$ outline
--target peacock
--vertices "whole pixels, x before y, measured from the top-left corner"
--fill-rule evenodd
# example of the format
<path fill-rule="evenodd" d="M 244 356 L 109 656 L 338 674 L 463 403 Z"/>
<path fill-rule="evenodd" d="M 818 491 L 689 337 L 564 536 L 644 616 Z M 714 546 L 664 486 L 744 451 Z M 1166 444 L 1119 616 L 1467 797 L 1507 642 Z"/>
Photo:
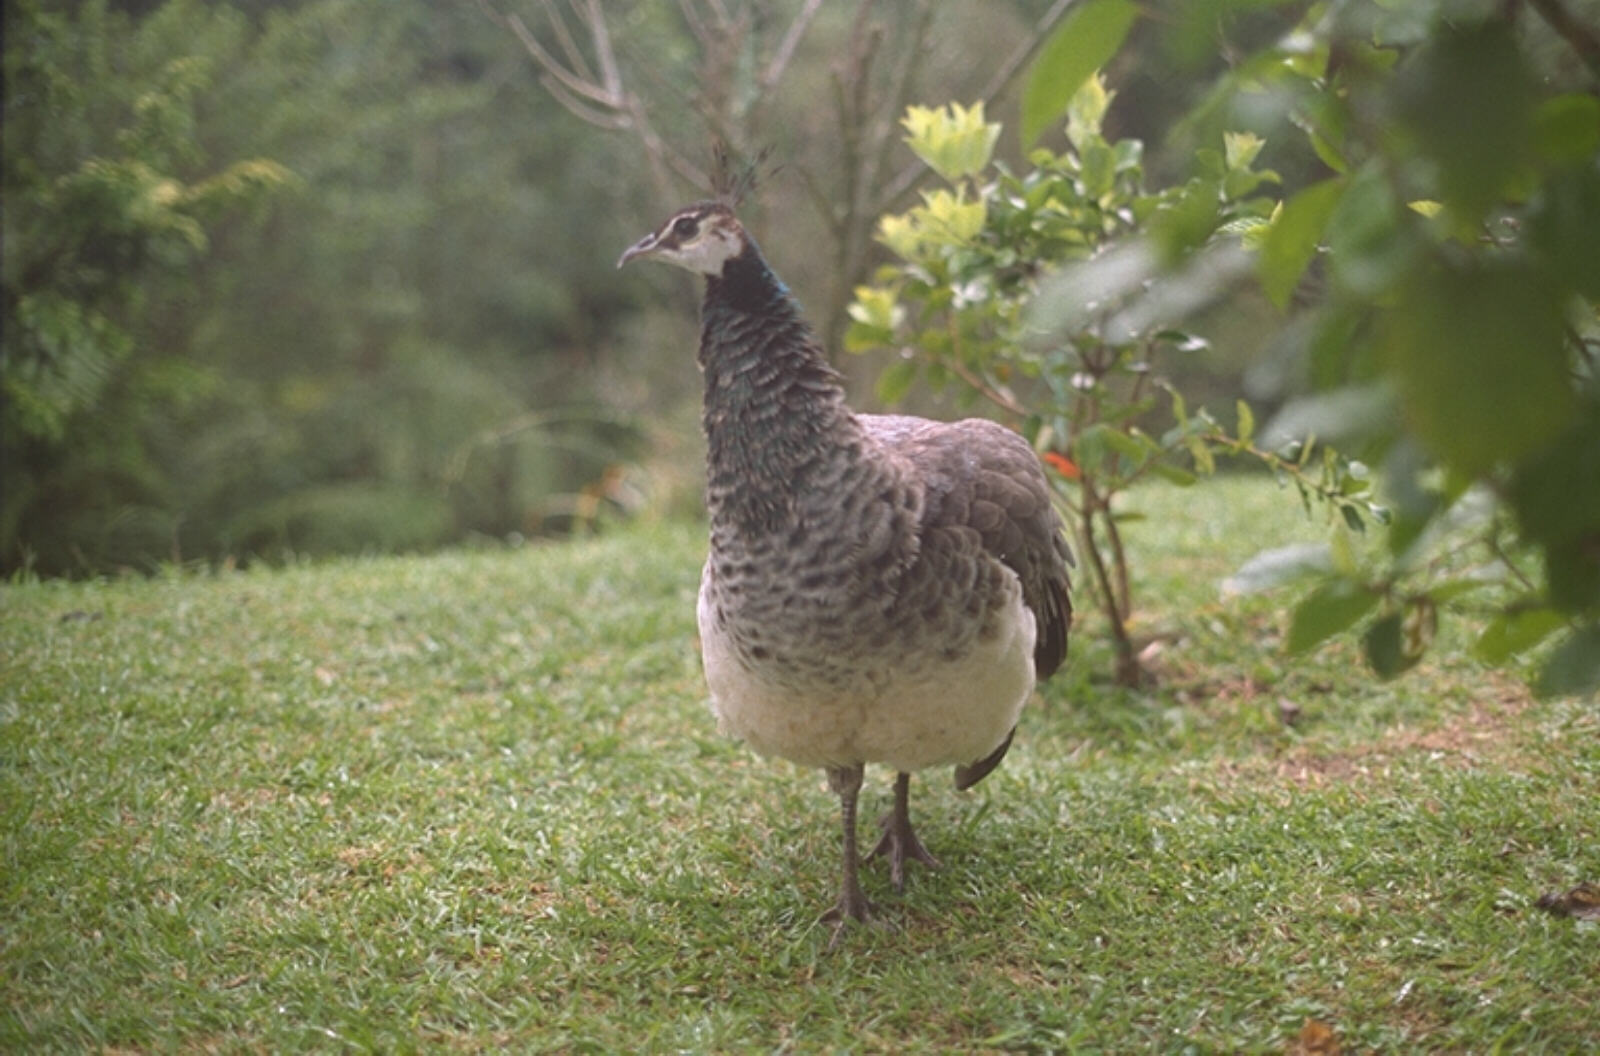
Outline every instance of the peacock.
<path fill-rule="evenodd" d="M 842 809 L 843 867 L 838 899 L 822 920 L 835 923 L 834 943 L 847 921 L 867 922 L 873 910 L 860 887 L 856 813 L 866 763 L 885 764 L 896 772 L 893 801 L 871 855 L 887 857 L 892 887 L 903 892 L 907 861 L 938 866 L 913 829 L 909 814 L 910 774 L 932 767 L 953 766 L 956 788 L 968 789 L 1002 762 L 1033 686 L 1056 671 L 1065 659 L 1071 615 L 1068 570 L 1071 558 L 1040 462 L 1030 444 L 1006 427 L 983 419 L 944 422 L 915 417 L 851 412 L 841 379 L 792 297 L 724 197 L 687 205 L 622 253 L 617 267 L 639 259 L 675 264 L 705 278 L 698 361 L 703 377 L 710 545 L 696 605 L 704 671 L 718 728 L 760 753 L 823 769 Z"/>

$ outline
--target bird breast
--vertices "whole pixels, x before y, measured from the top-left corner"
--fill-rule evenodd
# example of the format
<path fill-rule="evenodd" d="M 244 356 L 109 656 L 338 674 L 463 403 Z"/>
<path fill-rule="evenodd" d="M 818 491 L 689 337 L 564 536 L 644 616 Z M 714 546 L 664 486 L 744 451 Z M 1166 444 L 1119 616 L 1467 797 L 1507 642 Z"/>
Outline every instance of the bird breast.
<path fill-rule="evenodd" d="M 1018 577 L 998 561 L 979 552 L 976 541 L 956 538 L 922 548 L 905 568 L 874 554 L 864 561 L 820 560 L 805 550 L 732 554 L 714 545 L 703 574 L 698 609 L 703 660 L 713 709 L 723 730 L 762 753 L 817 767 L 880 761 L 907 771 L 938 765 L 968 763 L 991 752 L 1011 730 L 1033 685 L 1034 615 L 1024 606 Z"/>

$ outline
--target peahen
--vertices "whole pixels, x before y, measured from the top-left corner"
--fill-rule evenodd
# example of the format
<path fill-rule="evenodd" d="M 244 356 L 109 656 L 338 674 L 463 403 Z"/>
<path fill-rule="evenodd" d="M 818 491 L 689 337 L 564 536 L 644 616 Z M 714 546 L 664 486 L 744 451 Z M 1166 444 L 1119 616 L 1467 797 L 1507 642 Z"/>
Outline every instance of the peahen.
<path fill-rule="evenodd" d="M 894 889 L 903 889 L 906 860 L 938 865 L 914 833 L 907 808 L 911 772 L 953 764 L 957 788 L 968 788 L 1000 764 L 1034 684 L 1055 672 L 1065 657 L 1070 619 L 1068 552 L 1039 460 L 1024 439 L 996 423 L 974 419 L 948 423 L 912 417 L 852 413 L 840 381 L 795 302 L 724 199 L 687 205 L 621 255 L 617 267 L 641 258 L 675 264 L 705 277 L 699 362 L 704 381 L 703 425 L 708 445 L 709 553 L 699 589 L 698 620 L 705 673 L 719 727 L 761 753 L 824 769 L 842 805 L 843 873 L 838 901 L 823 919 L 866 921 L 871 910 L 859 883 L 855 808 L 866 762 L 886 764 L 897 772 L 893 804 L 873 853 L 887 856 Z"/>

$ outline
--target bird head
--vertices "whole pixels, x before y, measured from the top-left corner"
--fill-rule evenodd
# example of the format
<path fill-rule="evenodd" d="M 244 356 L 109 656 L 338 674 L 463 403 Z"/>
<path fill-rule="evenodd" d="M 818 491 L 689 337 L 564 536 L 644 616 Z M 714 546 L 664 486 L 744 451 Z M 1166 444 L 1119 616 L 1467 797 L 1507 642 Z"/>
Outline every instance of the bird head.
<path fill-rule="evenodd" d="M 739 256 L 747 248 L 747 237 L 729 206 L 721 202 L 709 201 L 692 204 L 678 210 L 656 230 L 641 239 L 622 253 L 617 263 L 618 269 L 633 259 L 654 259 L 673 264 L 703 275 L 719 276 L 728 260 Z"/>

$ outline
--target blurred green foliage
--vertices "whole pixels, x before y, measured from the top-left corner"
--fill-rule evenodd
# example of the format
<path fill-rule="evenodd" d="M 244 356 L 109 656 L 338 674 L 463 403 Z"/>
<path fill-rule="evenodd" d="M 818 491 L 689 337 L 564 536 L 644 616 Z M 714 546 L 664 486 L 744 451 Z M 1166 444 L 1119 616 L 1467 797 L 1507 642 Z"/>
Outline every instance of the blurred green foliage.
<path fill-rule="evenodd" d="M 1177 18 L 1132 25 L 1133 9 L 1112 0 L 1095 0 L 1048 41 L 1024 91 L 1023 127 L 1029 142 L 1092 68 L 1123 48 L 1196 70 L 1207 56 L 1227 55 L 1227 66 L 1171 130 L 1188 183 L 1146 203 L 1117 191 L 1118 174 L 1137 172 L 1137 152 L 1066 131 L 1075 151 L 1071 204 L 1113 208 L 1072 247 L 1037 244 L 1011 267 L 950 239 L 945 261 L 977 271 L 957 282 L 937 263 L 916 259 L 859 302 L 857 343 L 890 342 L 919 325 L 895 296 L 905 290 L 958 323 L 911 339 L 927 361 L 981 392 L 996 390 L 985 363 L 1017 359 L 1013 346 L 1081 348 L 1149 333 L 1150 326 L 1217 303 L 1237 304 L 1247 278 L 1289 318 L 1267 356 L 1272 398 L 1290 403 L 1262 433 L 1299 466 L 1326 440 L 1361 460 L 1335 459 L 1333 541 L 1314 557 L 1268 553 L 1238 578 L 1253 588 L 1313 573 L 1319 581 L 1294 609 L 1289 651 L 1304 652 L 1343 630 L 1359 629 L 1368 664 L 1383 678 L 1400 674 L 1426 655 L 1442 615 L 1468 610 L 1488 617 L 1477 652 L 1493 662 L 1548 642 L 1540 688 L 1550 692 L 1600 692 L 1600 241 L 1600 5 L 1584 0 L 1503 4 L 1464 0 L 1282 2 L 1278 0 L 1207 0 Z M 951 346 L 983 349 L 962 329 L 1009 272 L 1028 288 L 1030 335 L 1008 324 L 979 358 L 951 371 Z M 1002 169 L 991 183 L 956 197 L 1033 218 L 1038 171 L 1019 180 Z M 1004 400 L 1047 418 L 1067 402 L 1048 385 Z M 1352 541 L 1381 508 L 1385 547 L 1375 556 Z M 909 261 L 920 249 L 899 220 L 883 239 Z M 1378 465 L 1386 508 L 1355 502 L 1369 487 L 1366 464 Z M 890 367 L 886 396 L 903 391 L 915 362 Z M 1137 436 L 1124 429 L 1118 457 L 1136 455 Z M 1249 197 L 1284 179 L 1282 201 Z M 1060 161 L 1044 150 L 1030 159 L 1043 171 Z M 1056 274 L 1036 280 L 1029 270 L 1042 265 Z M 1029 218 L 1020 239 L 1043 229 Z M 1048 382 L 1048 353 L 1035 371 Z"/>
<path fill-rule="evenodd" d="M 1286 350 L 1313 393 L 1288 406 L 1276 429 L 1291 434 L 1315 423 L 1336 443 L 1382 465 L 1395 516 L 1381 557 L 1341 561 L 1296 609 L 1297 625 L 1327 620 L 1361 628 L 1366 660 L 1380 676 L 1391 677 L 1419 662 L 1432 641 L 1441 614 L 1466 609 L 1490 614 L 1479 655 L 1494 661 L 1553 638 L 1540 686 L 1553 692 L 1600 691 L 1600 654 L 1592 649 L 1600 608 L 1600 257 L 1600 104 L 1595 5 L 1584 3 L 1577 23 L 1565 0 L 1521 6 L 1442 1 L 1395 8 L 1365 1 L 1313 6 L 1285 38 L 1258 53 L 1221 87 L 1235 100 L 1272 95 L 1330 173 L 1289 200 L 1267 237 L 1258 276 L 1275 301 L 1297 315 L 1304 343 Z M 1332 400 L 1343 406 L 1342 420 L 1323 414 Z"/>
<path fill-rule="evenodd" d="M 4 314 L 0 568 L 79 573 L 202 558 L 424 547 L 468 535 L 539 531 L 552 496 L 580 490 L 631 448 L 636 431 L 602 409 L 593 370 L 573 370 L 582 349 L 605 345 L 604 325 L 626 302 L 604 273 L 606 256 L 561 252 L 593 238 L 591 218 L 632 190 L 603 148 L 575 149 L 582 132 L 563 120 L 498 31 L 469 5 L 341 0 L 229 5 L 180 0 L 140 5 L 23 1 L 5 5 Z"/>
<path fill-rule="evenodd" d="M 1331 450 L 1304 443 L 1285 453 L 1261 450 L 1253 444 L 1254 411 L 1239 399 L 1234 433 L 1199 406 L 1192 412 L 1167 368 L 1209 348 L 1204 338 L 1176 329 L 1195 290 L 1209 296 L 1217 274 L 1240 271 L 1244 247 L 1259 244 L 1277 201 L 1261 192 L 1280 180 L 1276 172 L 1254 168 L 1264 142 L 1250 133 L 1227 133 L 1217 148 L 1199 152 L 1196 176 L 1171 187 L 1147 188 L 1144 144 L 1135 138 L 1108 139 L 1103 126 L 1114 97 L 1097 73 L 1079 77 L 1081 62 L 1052 65 L 1082 27 L 1082 19 L 1066 21 L 1041 56 L 1039 70 L 1062 82 L 1026 95 L 1023 106 L 1071 88 L 1052 117 L 1065 116 L 1066 149 L 1034 147 L 1021 171 L 991 159 L 1001 126 L 985 122 L 982 107 L 911 108 L 903 122 L 909 147 L 954 188 L 923 191 L 923 204 L 882 218 L 877 237 L 897 258 L 856 291 L 845 347 L 860 352 L 889 347 L 902 353 L 879 377 L 879 398 L 897 402 L 919 377 L 938 391 L 952 386 L 966 400 L 981 396 L 1013 420 L 1043 453 L 1084 565 L 1084 581 L 1112 640 L 1116 681 L 1131 686 L 1146 680 L 1134 634 L 1133 559 L 1123 541 L 1126 490 L 1154 476 L 1186 486 L 1214 473 L 1218 457 L 1246 455 L 1358 519 L 1370 509 L 1366 478 Z M 1156 287 L 1150 277 L 1166 256 L 1179 257 L 1204 242 L 1193 272 Z M 1087 45 L 1096 56 L 1107 47 L 1105 40 Z"/>

